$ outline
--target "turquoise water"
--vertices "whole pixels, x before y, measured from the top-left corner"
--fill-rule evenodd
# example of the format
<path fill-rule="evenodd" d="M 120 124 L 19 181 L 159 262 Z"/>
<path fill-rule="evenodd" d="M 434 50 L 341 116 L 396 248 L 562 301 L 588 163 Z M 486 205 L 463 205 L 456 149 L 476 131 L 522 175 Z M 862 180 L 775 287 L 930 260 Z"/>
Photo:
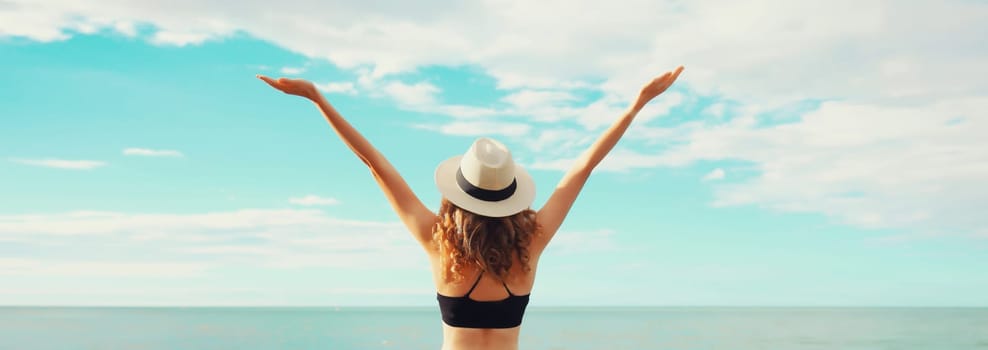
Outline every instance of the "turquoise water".
<path fill-rule="evenodd" d="M 919 349 L 942 350 L 988 349 L 988 308 L 681 308 L 530 308 L 523 325 L 521 349 L 784 349 L 788 350 L 821 349 L 861 350 L 870 349 Z M 0 311 L 0 349 L 291 349 L 438 349 L 442 341 L 438 311 L 434 308 L 75 308 L 50 307 L 2 307 Z"/>

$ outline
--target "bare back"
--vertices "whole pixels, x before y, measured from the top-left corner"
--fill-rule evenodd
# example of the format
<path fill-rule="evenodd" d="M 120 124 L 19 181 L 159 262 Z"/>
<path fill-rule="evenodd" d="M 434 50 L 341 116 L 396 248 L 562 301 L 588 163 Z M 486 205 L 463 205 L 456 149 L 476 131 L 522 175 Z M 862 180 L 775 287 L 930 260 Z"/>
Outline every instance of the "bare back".
<path fill-rule="evenodd" d="M 444 341 L 442 349 L 447 350 L 472 349 L 482 350 L 491 349 L 517 349 L 521 326 L 503 329 L 464 328 L 450 326 L 440 321 L 442 325 Z M 495 276 L 488 274 L 483 274 L 476 286 L 470 294 L 470 298 L 477 301 L 497 301 L 506 299 L 509 295 L 505 287 L 514 295 L 526 295 L 531 294 L 535 280 L 538 256 L 531 256 L 529 260 L 530 269 L 526 272 L 518 258 L 514 259 L 508 278 L 503 285 Z M 443 274 L 447 267 L 441 266 L 438 254 L 431 254 L 430 262 L 436 289 L 439 294 L 458 297 L 464 296 L 469 292 L 471 287 L 481 273 L 477 268 L 467 268 L 464 272 L 464 278 L 456 282 L 450 282 L 444 281 Z"/>

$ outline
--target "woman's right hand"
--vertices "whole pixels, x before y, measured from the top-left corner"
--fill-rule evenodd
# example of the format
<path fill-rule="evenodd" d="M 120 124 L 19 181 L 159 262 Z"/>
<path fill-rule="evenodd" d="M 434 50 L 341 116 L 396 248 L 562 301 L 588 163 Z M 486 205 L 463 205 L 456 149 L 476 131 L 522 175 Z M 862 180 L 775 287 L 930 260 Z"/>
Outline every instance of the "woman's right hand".
<path fill-rule="evenodd" d="M 312 100 L 314 100 L 319 94 L 313 83 L 303 79 L 291 79 L 282 77 L 282 78 L 275 79 L 262 75 L 258 75 L 256 76 L 274 88 L 287 94 L 299 96 Z"/>
<path fill-rule="evenodd" d="M 676 80 L 685 67 L 679 66 L 674 72 L 667 72 L 662 75 L 655 78 L 643 86 L 634 105 L 636 109 L 640 109 L 646 105 L 651 100 L 668 89 Z"/>

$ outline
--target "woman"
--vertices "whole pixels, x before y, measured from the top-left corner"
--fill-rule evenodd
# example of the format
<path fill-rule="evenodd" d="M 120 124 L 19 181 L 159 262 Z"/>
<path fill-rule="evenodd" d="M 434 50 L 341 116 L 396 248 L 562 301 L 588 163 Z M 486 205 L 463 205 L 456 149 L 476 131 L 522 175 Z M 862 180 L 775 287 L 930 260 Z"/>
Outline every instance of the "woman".
<path fill-rule="evenodd" d="M 540 256 L 560 226 L 591 172 L 614 146 L 643 106 L 671 86 L 683 69 L 680 65 L 674 72 L 668 72 L 648 82 L 628 109 L 583 155 L 563 178 L 542 208 L 537 211 L 530 209 L 535 192 L 531 177 L 512 161 L 511 154 L 503 144 L 487 138 L 479 138 L 463 156 L 454 157 L 440 164 L 435 173 L 436 184 L 443 196 L 438 215 L 430 211 L 417 197 L 390 162 L 344 119 L 310 82 L 298 79 L 257 77 L 282 92 L 303 97 L 313 101 L 342 140 L 369 168 L 399 217 L 429 256 L 443 321 L 444 349 L 517 349 L 521 322 L 533 285 Z"/>

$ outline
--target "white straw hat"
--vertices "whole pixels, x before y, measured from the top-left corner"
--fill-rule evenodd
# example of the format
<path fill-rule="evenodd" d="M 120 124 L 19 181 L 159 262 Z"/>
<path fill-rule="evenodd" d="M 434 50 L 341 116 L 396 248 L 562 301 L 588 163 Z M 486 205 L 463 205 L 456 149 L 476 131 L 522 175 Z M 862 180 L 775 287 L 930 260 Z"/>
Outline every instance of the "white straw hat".
<path fill-rule="evenodd" d="M 458 207 L 477 214 L 490 217 L 503 217 L 513 215 L 530 207 L 534 199 L 535 193 L 534 183 L 530 175 L 520 166 L 515 164 L 507 147 L 498 141 L 488 138 L 478 138 L 463 156 L 455 156 L 443 162 L 437 167 L 435 175 L 436 185 L 443 196 Z"/>

